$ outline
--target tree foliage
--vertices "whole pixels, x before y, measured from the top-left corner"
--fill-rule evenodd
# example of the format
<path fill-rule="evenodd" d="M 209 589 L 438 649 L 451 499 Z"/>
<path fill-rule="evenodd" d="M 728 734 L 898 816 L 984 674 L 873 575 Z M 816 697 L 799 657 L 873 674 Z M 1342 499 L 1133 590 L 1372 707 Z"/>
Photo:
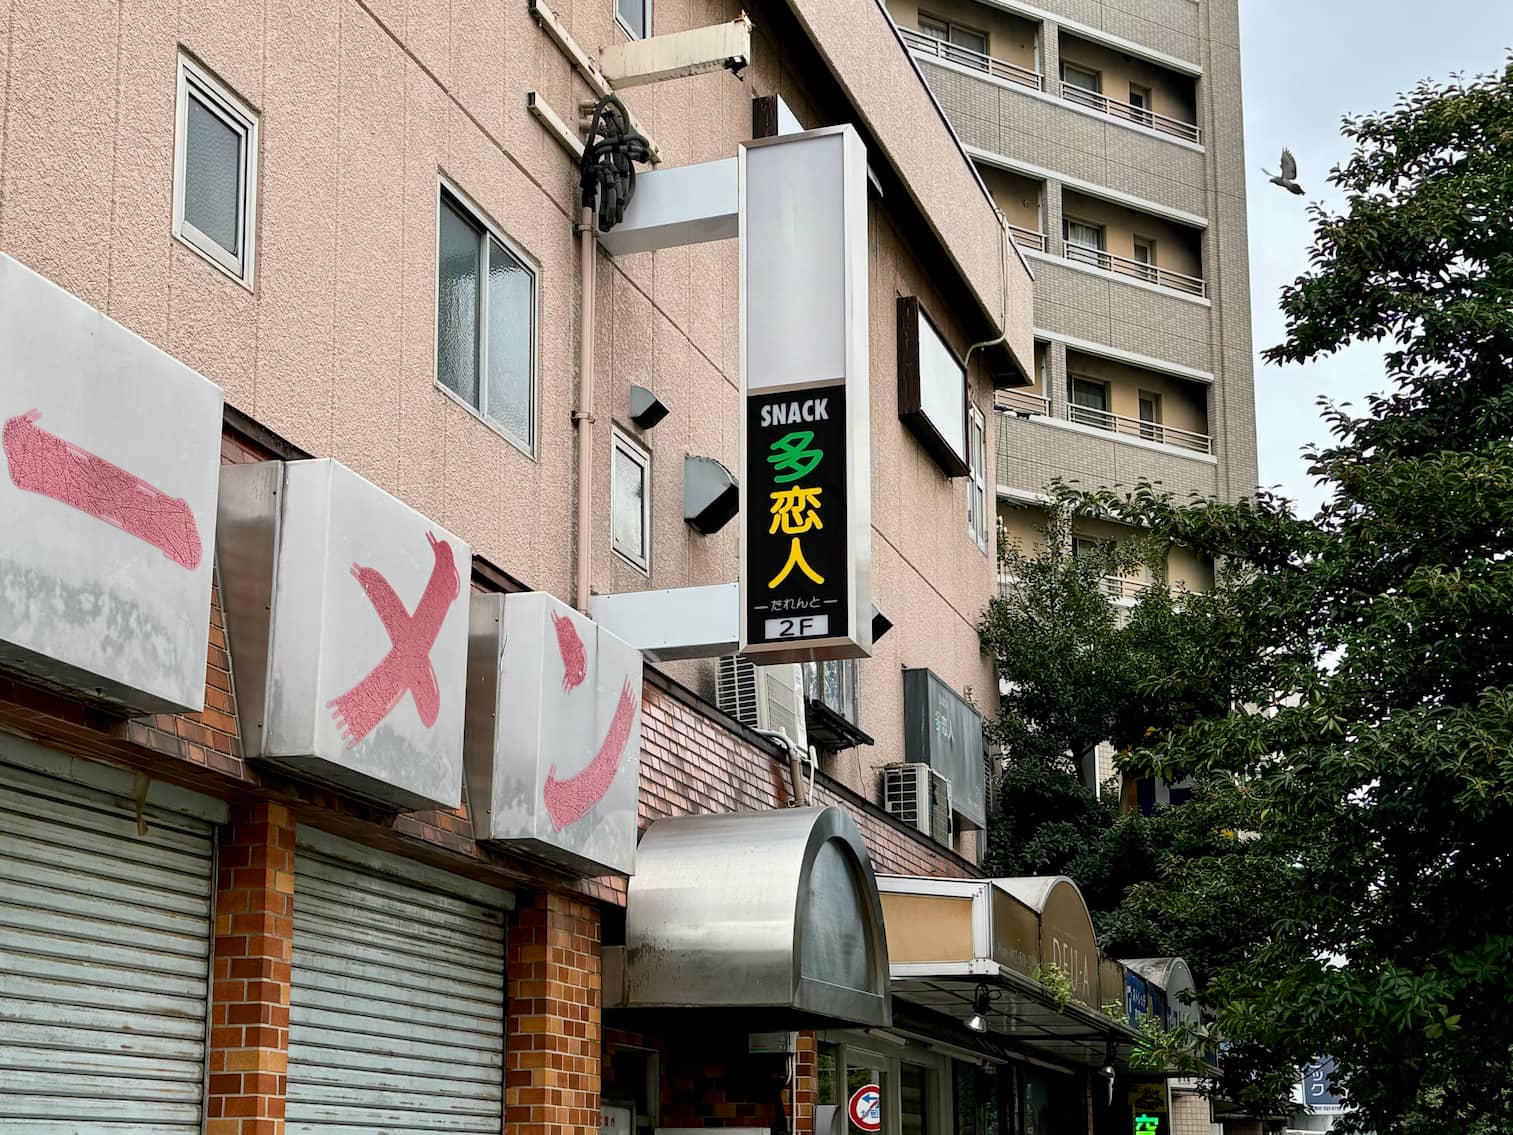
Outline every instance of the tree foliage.
<path fill-rule="evenodd" d="M 1248 869 L 1226 878 L 1226 857 L 1182 855 L 1165 858 L 1158 880 L 1133 889 L 1125 916 L 1235 919 L 1229 943 L 1216 942 L 1204 996 L 1227 1040 L 1225 1092 L 1267 1111 L 1290 1067 L 1330 1054 L 1353 1109 L 1346 1128 L 1392 1135 L 1436 1135 L 1513 1130 L 1513 741 L 1513 65 L 1498 76 L 1417 87 L 1388 112 L 1344 122 L 1355 152 L 1329 178 L 1346 195 L 1343 213 L 1312 209 L 1315 236 L 1309 271 L 1282 293 L 1287 339 L 1264 354 L 1272 362 L 1305 362 L 1359 341 L 1388 341 L 1388 389 L 1361 411 L 1326 405 L 1332 442 L 1309 453 L 1312 471 L 1331 493 L 1317 517 L 1299 518 L 1286 500 L 1264 493 L 1239 504 L 1176 505 L 1149 487 L 1094 495 L 1096 508 L 1234 565 L 1226 627 L 1212 635 L 1198 672 L 1232 676 L 1237 712 L 1205 714 L 1155 735 L 1126 756 L 1129 769 L 1170 778 L 1191 775 L 1234 785 L 1250 816 Z M 1146 691 L 1157 699 L 1194 684 L 1191 659 L 1152 677 Z"/>

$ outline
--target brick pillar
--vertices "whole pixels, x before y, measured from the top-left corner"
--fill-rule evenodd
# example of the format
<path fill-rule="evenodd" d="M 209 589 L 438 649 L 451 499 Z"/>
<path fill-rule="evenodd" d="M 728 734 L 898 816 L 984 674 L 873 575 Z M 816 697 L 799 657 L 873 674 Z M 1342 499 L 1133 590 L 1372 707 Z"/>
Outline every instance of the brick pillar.
<path fill-rule="evenodd" d="M 230 838 L 222 842 L 219 853 L 212 992 L 207 1135 L 283 1135 L 287 1063 L 293 921 L 295 826 L 288 808 L 278 804 L 252 803 L 232 807 Z"/>
<path fill-rule="evenodd" d="M 506 1129 L 514 1135 L 597 1135 L 599 1122 L 601 1042 L 601 957 L 599 909 L 595 905 L 560 894 L 542 893 L 516 912 L 508 943 L 505 1104 Z"/>
<path fill-rule="evenodd" d="M 797 1135 L 812 1135 L 814 1128 L 814 1116 L 818 1093 L 817 1062 L 817 1038 L 814 1032 L 801 1032 L 798 1037 L 794 1081 L 790 1092 L 792 1131 Z"/>

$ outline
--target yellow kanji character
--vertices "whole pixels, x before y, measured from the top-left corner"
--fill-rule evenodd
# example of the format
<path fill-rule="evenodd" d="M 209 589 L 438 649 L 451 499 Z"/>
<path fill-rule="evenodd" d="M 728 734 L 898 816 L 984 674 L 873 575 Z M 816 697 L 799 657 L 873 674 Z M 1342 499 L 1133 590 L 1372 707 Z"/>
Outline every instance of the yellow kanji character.
<path fill-rule="evenodd" d="M 819 575 L 808 565 L 803 556 L 798 536 L 793 536 L 790 554 L 786 564 L 778 574 L 768 584 L 769 589 L 775 589 L 782 583 L 796 566 L 812 581 L 817 585 L 821 585 L 825 582 L 823 577 Z"/>
<path fill-rule="evenodd" d="M 772 521 L 769 532 L 774 535 L 781 529 L 783 533 L 793 535 L 824 527 L 819 517 L 821 488 L 795 487 L 770 493 Z"/>

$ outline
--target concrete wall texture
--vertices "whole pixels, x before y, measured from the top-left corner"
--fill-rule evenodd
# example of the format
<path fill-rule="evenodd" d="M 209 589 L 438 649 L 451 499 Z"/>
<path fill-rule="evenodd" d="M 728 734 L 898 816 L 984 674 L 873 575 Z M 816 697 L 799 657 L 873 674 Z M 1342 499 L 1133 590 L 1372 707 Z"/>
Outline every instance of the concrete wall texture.
<path fill-rule="evenodd" d="M 1234 500 L 1255 490 L 1256 464 L 1237 0 L 1048 0 L 1033 7 L 1008 0 L 978 6 L 983 27 L 999 8 L 1037 20 L 1042 91 L 934 60 L 920 59 L 922 71 L 998 197 L 1017 196 L 1024 183 L 998 175 L 1007 170 L 1040 185 L 1046 252 L 1028 254 L 1035 273 L 1036 327 L 1054 337 L 1045 345 L 1051 417 L 1065 417 L 1067 360 L 1063 337 L 1142 357 L 1153 370 L 1168 364 L 1176 378 L 1211 377 L 1206 415 L 1218 462 L 1205 467 L 1155 451 L 1134 452 L 1110 438 L 1073 442 L 1038 418 L 1008 425 L 999 450 L 1000 485 L 1021 492 L 1036 492 L 1054 475 L 1100 485 L 1158 479 L 1183 498 L 1192 491 Z M 1157 237 L 1158 264 L 1204 278 L 1206 297 L 1194 297 L 1063 260 L 1062 218 L 1090 212 L 1109 225 L 1109 251 L 1130 256 L 1130 233 Z M 1197 143 L 1063 100 L 1059 64 L 1063 58 L 1104 71 L 1104 95 L 1123 104 L 1131 81 L 1151 87 L 1156 111 L 1198 126 Z M 913 27 L 919 9 L 909 0 L 891 7 L 900 24 Z M 1021 225 L 1030 209 L 1005 209 Z"/>
<path fill-rule="evenodd" d="M 574 429 L 578 320 L 576 172 L 569 157 L 525 108 L 529 89 L 569 120 L 591 92 L 519 0 L 457 0 L 453 3 L 207 3 L 8 0 L 0 30 L 0 66 L 9 75 L 0 136 L 0 247 L 222 385 L 229 404 L 308 453 L 336 458 L 469 541 L 480 556 L 531 586 L 570 599 L 574 566 Z M 724 72 L 632 89 L 623 97 L 673 166 L 729 156 L 751 133 L 751 97 L 779 93 L 806 126 L 867 117 L 876 137 L 906 142 L 894 162 L 932 228 L 953 240 L 954 267 L 926 251 L 897 211 L 907 203 L 870 197 L 874 599 L 896 626 L 862 670 L 862 725 L 877 738 L 876 765 L 902 759 L 902 666 L 930 666 L 957 690 L 991 685 L 973 625 L 992 586 L 993 564 L 965 533 L 966 481 L 947 479 L 897 418 L 895 296 L 920 295 L 958 354 L 990 333 L 1007 294 L 1012 344 L 1030 358 L 1029 274 L 1011 254 L 1006 285 L 991 205 L 927 99 L 883 15 L 869 3 L 848 4 L 861 29 L 894 54 L 878 69 L 839 43 L 827 74 L 772 30 L 839 19 L 845 12 L 719 0 L 659 0 L 657 34 L 732 20 L 744 5 L 755 18 L 753 62 L 740 82 Z M 738 525 L 701 537 L 681 517 L 683 457 L 693 453 L 738 466 L 739 347 L 736 242 L 728 241 L 597 260 L 593 589 L 599 593 L 717 582 L 737 577 Z M 527 455 L 435 383 L 437 212 L 443 178 L 525 253 L 538 273 L 537 446 Z M 257 277 L 249 290 L 172 238 L 176 58 L 181 50 L 214 74 L 259 115 Z M 651 451 L 651 569 L 647 574 L 610 551 L 611 424 Z M 612 0 L 576 0 L 554 7 L 588 54 L 621 40 Z M 630 384 L 648 385 L 672 411 L 653 431 L 640 431 L 627 419 Z M 713 697 L 713 664 L 671 666 L 678 678 Z M 972 364 L 970 399 L 986 413 L 993 398 L 981 354 Z M 884 119 L 913 98 L 925 108 L 902 133 Z M 858 770 L 853 787 L 871 792 L 871 772 Z M 866 112 L 845 111 L 839 84 Z M 867 82 L 891 98 L 859 99 Z M 938 184 L 922 184 L 928 155 Z"/>

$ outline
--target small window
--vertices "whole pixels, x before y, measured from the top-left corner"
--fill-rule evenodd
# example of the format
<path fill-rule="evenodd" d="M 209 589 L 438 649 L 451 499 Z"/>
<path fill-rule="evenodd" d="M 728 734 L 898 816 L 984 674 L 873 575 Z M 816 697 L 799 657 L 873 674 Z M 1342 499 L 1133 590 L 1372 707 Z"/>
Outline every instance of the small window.
<path fill-rule="evenodd" d="M 969 410 L 969 438 L 968 533 L 980 549 L 986 552 L 988 548 L 988 511 L 985 466 L 986 432 L 984 415 L 973 405 Z"/>
<path fill-rule="evenodd" d="M 921 33 L 939 41 L 942 45 L 939 54 L 950 61 L 979 70 L 988 71 L 988 37 L 985 32 L 959 24 L 921 13 L 918 18 L 918 28 Z"/>
<path fill-rule="evenodd" d="M 438 235 L 437 332 L 437 382 L 529 453 L 535 452 L 536 272 L 504 237 L 444 188 L 440 196 Z"/>
<path fill-rule="evenodd" d="M 612 497 L 612 546 L 614 551 L 643 571 L 649 571 L 650 513 L 650 455 L 616 429 L 613 436 Z"/>
<path fill-rule="evenodd" d="M 616 10 L 617 20 L 625 31 L 634 38 L 641 39 L 651 36 L 652 14 L 652 0 L 616 0 Z"/>
<path fill-rule="evenodd" d="M 256 222 L 257 116 L 228 89 L 197 64 L 181 54 L 178 61 L 173 210 L 173 235 L 247 288 L 252 288 Z"/>
<path fill-rule="evenodd" d="M 856 659 L 802 663 L 805 697 L 823 705 L 854 725 L 859 725 L 859 671 Z"/>
<path fill-rule="evenodd" d="M 1065 254 L 1068 259 L 1100 267 L 1108 267 L 1104 256 L 1105 242 L 1105 231 L 1103 226 L 1091 224 L 1071 218 L 1063 218 L 1063 234 L 1065 245 Z"/>
<path fill-rule="evenodd" d="M 1064 60 L 1061 65 L 1063 86 L 1092 94 L 1099 94 L 1101 90 L 1101 73 L 1096 70 L 1085 68 Z"/>
<path fill-rule="evenodd" d="M 1068 410 L 1070 420 L 1102 429 L 1114 429 L 1113 415 L 1109 413 L 1109 388 L 1105 382 L 1074 376 L 1070 380 L 1070 403 Z"/>

